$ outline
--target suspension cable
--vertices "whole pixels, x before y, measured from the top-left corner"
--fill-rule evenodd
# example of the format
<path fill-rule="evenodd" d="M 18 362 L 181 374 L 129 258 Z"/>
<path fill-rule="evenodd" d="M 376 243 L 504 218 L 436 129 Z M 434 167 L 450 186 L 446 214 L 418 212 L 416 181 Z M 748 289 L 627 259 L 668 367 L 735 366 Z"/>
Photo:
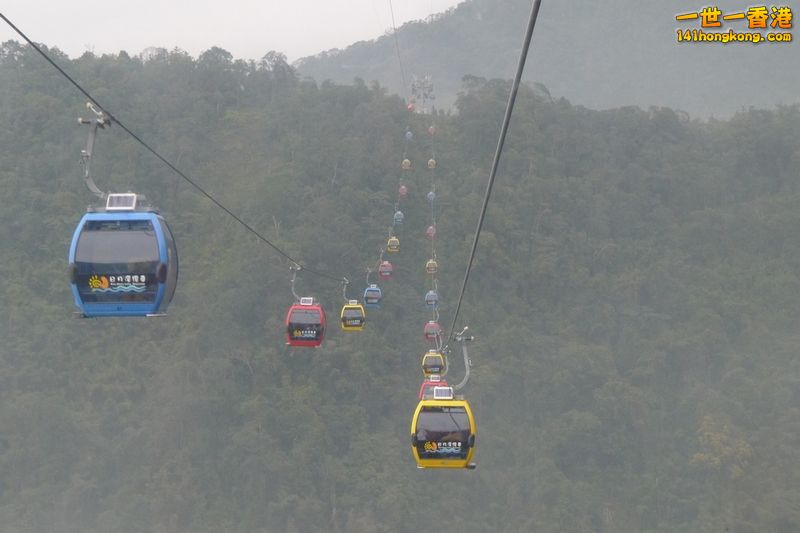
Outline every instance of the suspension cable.
<path fill-rule="evenodd" d="M 392 1 L 390 0 L 388 1 L 390 9 L 395 47 L 402 79 L 404 94 L 408 101 L 408 92 L 405 73 L 400 53 L 399 42 L 397 35 L 397 31 L 392 3 Z"/>
<path fill-rule="evenodd" d="M 276 252 L 294 264 L 300 266 L 300 262 L 291 256 L 269 240 L 216 199 L 209 193 L 126 126 L 57 64 L 35 43 L 3 14 L 0 12 L 0 17 L 35 50 L 63 76 L 110 119 L 112 123 L 115 123 L 143 147 L 208 199 L 261 241 L 270 247 Z M 337 281 L 344 279 L 303 266 L 302 269 L 318 276 Z"/>
<path fill-rule="evenodd" d="M 491 169 L 488 183 L 471 250 L 460 293 L 449 333 L 447 337 L 448 341 L 452 338 L 455 332 L 457 321 L 476 252 L 482 227 L 490 198 L 505 140 L 509 126 L 516 98 L 530 45 L 540 6 L 542 0 L 534 0 L 515 76 L 509 97 Z"/>

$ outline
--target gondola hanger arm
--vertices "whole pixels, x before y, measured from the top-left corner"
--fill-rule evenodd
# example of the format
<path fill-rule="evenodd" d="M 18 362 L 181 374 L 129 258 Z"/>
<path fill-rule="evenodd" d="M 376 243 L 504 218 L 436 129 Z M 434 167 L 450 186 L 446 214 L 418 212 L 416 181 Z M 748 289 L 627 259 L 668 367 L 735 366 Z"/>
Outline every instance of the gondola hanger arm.
<path fill-rule="evenodd" d="M 301 265 L 296 263 L 289 267 L 292 274 L 291 281 L 290 279 L 291 285 L 291 291 L 296 302 L 300 302 L 301 298 L 297 293 L 295 289 L 295 285 L 297 274 L 302 269 Z"/>
<path fill-rule="evenodd" d="M 343 278 L 342 281 L 342 292 L 344 300 L 346 304 L 350 301 L 347 295 L 347 286 L 348 286 L 350 282 L 347 278 Z"/>
<path fill-rule="evenodd" d="M 84 166 L 84 178 L 87 188 L 94 194 L 102 200 L 106 199 L 107 193 L 99 189 L 94 182 L 91 172 L 91 161 L 98 128 L 103 128 L 111 124 L 111 120 L 102 110 L 98 110 L 92 102 L 87 102 L 86 107 L 94 113 L 95 117 L 90 119 L 78 118 L 79 124 L 85 124 L 90 126 L 87 142 L 86 149 L 81 151 L 81 162 Z"/>
<path fill-rule="evenodd" d="M 471 361 L 468 354 L 467 343 L 474 340 L 474 336 L 466 334 L 468 327 L 466 327 L 460 332 L 455 334 L 454 339 L 457 342 L 461 344 L 465 367 L 465 375 L 462 381 L 452 387 L 456 391 L 457 391 L 463 388 L 469 380 L 470 375 Z"/>

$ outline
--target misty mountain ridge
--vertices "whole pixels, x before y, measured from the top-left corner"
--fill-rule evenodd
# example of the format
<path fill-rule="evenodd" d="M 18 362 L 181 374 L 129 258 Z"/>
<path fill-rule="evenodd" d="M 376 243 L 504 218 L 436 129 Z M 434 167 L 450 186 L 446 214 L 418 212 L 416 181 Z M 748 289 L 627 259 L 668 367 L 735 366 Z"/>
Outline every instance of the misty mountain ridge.
<path fill-rule="evenodd" d="M 672 3 L 613 0 L 603 5 L 583 0 L 542 3 L 523 80 L 539 82 L 548 88 L 552 95 L 596 110 L 628 106 L 673 108 L 700 117 L 725 117 L 750 108 L 771 108 L 800 101 L 794 89 L 800 81 L 800 58 L 796 43 L 678 43 L 677 29 L 701 29 L 700 21 L 675 21 L 676 14 L 698 12 L 706 5 L 697 0 Z M 335 49 L 298 60 L 294 65 L 302 76 L 348 84 L 355 78 L 378 82 L 397 94 L 407 97 L 412 76 L 432 75 L 439 108 L 451 108 L 460 89 L 464 75 L 508 79 L 513 78 L 531 6 L 530 0 L 469 0 L 443 13 L 404 25 L 396 30 L 402 69 L 391 30 L 373 41 L 361 41 L 341 50 Z M 725 14 L 744 11 L 750 6 L 740 1 L 724 0 L 715 4 Z M 721 31 L 748 32 L 746 20 L 724 21 Z"/>

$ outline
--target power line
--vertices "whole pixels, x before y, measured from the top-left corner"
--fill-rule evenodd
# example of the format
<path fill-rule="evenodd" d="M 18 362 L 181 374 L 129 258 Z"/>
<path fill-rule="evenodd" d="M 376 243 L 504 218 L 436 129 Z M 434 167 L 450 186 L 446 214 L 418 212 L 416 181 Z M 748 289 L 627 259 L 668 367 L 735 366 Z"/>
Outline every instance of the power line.
<path fill-rule="evenodd" d="M 48 62 L 87 98 L 106 114 L 111 121 L 115 123 L 147 150 L 202 194 L 265 244 L 299 268 L 318 276 L 337 281 L 342 281 L 347 278 L 340 278 L 302 266 L 299 261 L 289 255 L 217 200 L 209 193 L 137 135 L 101 104 L 86 90 L 58 65 L 36 44 L 4 15 L 0 13 L 1 18 Z"/>
<path fill-rule="evenodd" d="M 482 227 L 490 198 L 504 144 L 515 102 L 530 45 L 540 6 L 542 0 L 534 0 L 516 72 L 506 109 L 492 165 L 489 179 L 468 262 L 450 331 L 447 337 L 448 340 L 452 338 L 455 332 L 456 324 L 476 252 Z"/>
<path fill-rule="evenodd" d="M 392 2 L 393 1 L 389 0 L 389 5 L 390 9 L 395 47 L 401 74 L 404 94 L 408 101 L 407 83 L 403 65 L 400 53 L 399 42 L 397 35 L 397 31 L 393 9 Z"/>

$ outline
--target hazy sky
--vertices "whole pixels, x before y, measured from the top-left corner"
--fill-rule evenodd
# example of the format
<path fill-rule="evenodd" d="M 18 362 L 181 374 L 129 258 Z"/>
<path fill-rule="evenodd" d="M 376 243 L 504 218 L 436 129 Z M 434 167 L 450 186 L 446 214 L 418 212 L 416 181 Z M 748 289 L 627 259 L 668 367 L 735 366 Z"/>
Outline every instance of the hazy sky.
<path fill-rule="evenodd" d="M 123 50 L 134 56 L 147 47 L 180 48 L 195 56 L 213 46 L 218 46 L 232 53 L 235 58 L 258 59 L 271 49 L 285 53 L 290 61 L 332 48 L 341 48 L 360 40 L 374 39 L 392 28 L 389 0 L 236 0 L 220 1 L 198 0 L 80 0 L 76 2 L 64 0 L 2 0 L 0 11 L 34 41 L 57 47 L 74 59 L 89 49 L 96 54 L 113 53 Z M 391 0 L 397 28 L 407 21 L 421 19 L 459 4 L 462 0 Z M 22 39 L 0 18 L 0 42 Z"/>

